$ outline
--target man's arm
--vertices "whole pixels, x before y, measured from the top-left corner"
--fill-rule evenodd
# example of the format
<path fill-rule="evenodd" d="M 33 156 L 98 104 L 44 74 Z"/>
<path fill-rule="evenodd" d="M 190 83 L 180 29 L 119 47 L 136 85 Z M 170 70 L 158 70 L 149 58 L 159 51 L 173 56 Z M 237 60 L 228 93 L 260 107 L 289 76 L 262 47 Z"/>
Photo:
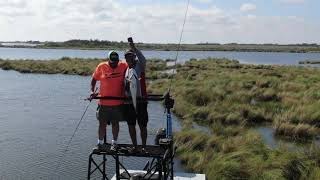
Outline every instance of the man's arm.
<path fill-rule="evenodd" d="M 95 91 L 96 82 L 98 82 L 93 78 L 92 77 L 91 84 L 91 93 L 94 93 Z"/>
<path fill-rule="evenodd" d="M 142 52 L 138 49 L 136 47 L 134 43 L 132 42 L 129 43 L 129 44 L 132 50 L 134 50 L 134 51 L 137 56 L 139 63 L 138 63 L 141 68 L 142 68 L 142 72 L 145 72 L 146 64 L 146 59 Z"/>
<path fill-rule="evenodd" d="M 96 84 L 97 80 L 96 80 L 92 77 L 91 83 L 91 87 L 90 100 L 94 98 L 98 95 L 98 92 L 97 94 L 95 88 Z"/>

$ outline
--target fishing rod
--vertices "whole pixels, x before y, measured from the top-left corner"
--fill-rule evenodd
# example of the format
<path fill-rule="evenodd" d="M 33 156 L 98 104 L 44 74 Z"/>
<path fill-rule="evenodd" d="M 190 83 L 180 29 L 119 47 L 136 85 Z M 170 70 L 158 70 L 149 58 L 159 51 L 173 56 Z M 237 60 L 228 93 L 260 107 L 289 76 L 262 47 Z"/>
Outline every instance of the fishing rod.
<path fill-rule="evenodd" d="M 76 130 L 74 130 L 72 135 L 69 140 L 65 149 L 64 150 L 62 155 L 59 160 L 58 164 L 55 169 L 54 172 L 55 174 L 56 172 L 60 167 L 62 162 L 62 158 L 63 159 L 65 155 L 68 150 L 71 143 L 80 125 L 90 105 L 91 105 L 92 99 L 87 98 L 88 101 L 89 99 L 89 102 L 86 107 L 75 129 Z M 97 92 L 98 88 L 96 88 L 94 92 L 95 93 Z"/>
<path fill-rule="evenodd" d="M 182 39 L 185 26 L 188 12 L 190 3 L 190 0 L 188 0 L 186 10 L 185 12 L 183 24 L 180 35 L 178 46 L 176 54 L 174 61 L 175 62 L 174 64 L 174 68 L 172 70 L 172 76 L 174 73 L 174 71 L 176 68 L 178 58 L 181 47 L 181 43 Z M 170 92 L 172 86 L 172 82 L 173 76 L 170 80 L 169 89 L 168 91 Z"/>
<path fill-rule="evenodd" d="M 166 108 L 165 111 L 167 114 L 167 122 L 166 137 L 168 138 L 172 138 L 172 123 L 171 110 L 169 109 L 173 108 L 174 102 L 175 101 L 171 98 L 170 93 L 172 87 L 172 83 L 173 77 L 171 77 L 167 94 L 165 96 L 165 104 Z M 188 0 L 186 10 L 185 12 L 183 24 L 180 35 L 178 46 L 174 62 L 174 67 L 172 70 L 172 76 L 174 73 L 174 71 L 176 68 L 178 58 L 181 47 L 181 43 L 185 26 L 186 21 L 189 8 L 190 2 L 190 0 Z"/>

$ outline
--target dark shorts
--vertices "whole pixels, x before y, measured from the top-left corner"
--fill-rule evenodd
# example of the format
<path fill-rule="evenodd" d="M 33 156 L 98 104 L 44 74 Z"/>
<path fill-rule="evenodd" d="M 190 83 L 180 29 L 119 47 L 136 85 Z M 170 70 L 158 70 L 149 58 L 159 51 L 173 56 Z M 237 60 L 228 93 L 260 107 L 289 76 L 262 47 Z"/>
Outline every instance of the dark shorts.
<path fill-rule="evenodd" d="M 111 123 L 123 121 L 122 110 L 122 105 L 116 106 L 108 106 L 98 105 L 96 113 L 96 116 L 99 121 L 106 121 L 108 125 L 109 124 Z"/>
<path fill-rule="evenodd" d="M 136 122 L 138 122 L 139 126 L 147 127 L 148 119 L 147 102 L 143 102 L 141 103 L 137 103 L 137 113 L 135 110 L 133 105 L 131 104 L 124 104 L 123 110 L 123 114 L 126 121 L 127 121 L 128 125 L 136 125 Z"/>

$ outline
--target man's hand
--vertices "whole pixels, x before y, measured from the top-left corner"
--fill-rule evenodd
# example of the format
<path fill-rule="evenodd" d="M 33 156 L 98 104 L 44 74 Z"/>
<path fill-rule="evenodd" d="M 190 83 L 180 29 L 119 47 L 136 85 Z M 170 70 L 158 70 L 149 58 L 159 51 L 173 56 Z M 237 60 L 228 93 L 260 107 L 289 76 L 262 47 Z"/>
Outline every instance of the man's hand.
<path fill-rule="evenodd" d="M 132 37 L 129 37 L 128 40 L 129 45 L 131 49 L 135 50 L 136 48 L 134 43 Z"/>
<path fill-rule="evenodd" d="M 90 101 L 99 95 L 97 94 L 99 93 L 93 92 L 91 92 L 91 93 L 88 99 Z"/>
<path fill-rule="evenodd" d="M 132 42 L 129 43 L 130 48 L 134 50 L 135 48 L 135 44 Z"/>

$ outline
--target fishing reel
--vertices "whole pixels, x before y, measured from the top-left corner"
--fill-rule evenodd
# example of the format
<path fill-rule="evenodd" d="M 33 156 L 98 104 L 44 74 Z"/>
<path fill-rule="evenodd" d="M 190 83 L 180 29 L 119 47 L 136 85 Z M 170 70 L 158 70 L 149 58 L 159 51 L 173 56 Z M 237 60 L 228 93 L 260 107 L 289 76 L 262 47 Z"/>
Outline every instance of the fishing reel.
<path fill-rule="evenodd" d="M 166 129 L 164 128 L 159 128 L 161 129 L 157 129 L 159 130 L 157 131 L 154 143 L 156 145 L 161 145 L 159 143 L 160 139 L 162 139 L 166 138 Z"/>
<path fill-rule="evenodd" d="M 154 143 L 155 145 L 159 145 L 163 147 L 167 148 L 171 145 L 169 144 L 172 144 L 172 139 L 168 138 L 165 137 L 167 137 L 166 132 L 167 130 L 165 128 L 162 128 L 158 129 L 155 139 Z"/>

